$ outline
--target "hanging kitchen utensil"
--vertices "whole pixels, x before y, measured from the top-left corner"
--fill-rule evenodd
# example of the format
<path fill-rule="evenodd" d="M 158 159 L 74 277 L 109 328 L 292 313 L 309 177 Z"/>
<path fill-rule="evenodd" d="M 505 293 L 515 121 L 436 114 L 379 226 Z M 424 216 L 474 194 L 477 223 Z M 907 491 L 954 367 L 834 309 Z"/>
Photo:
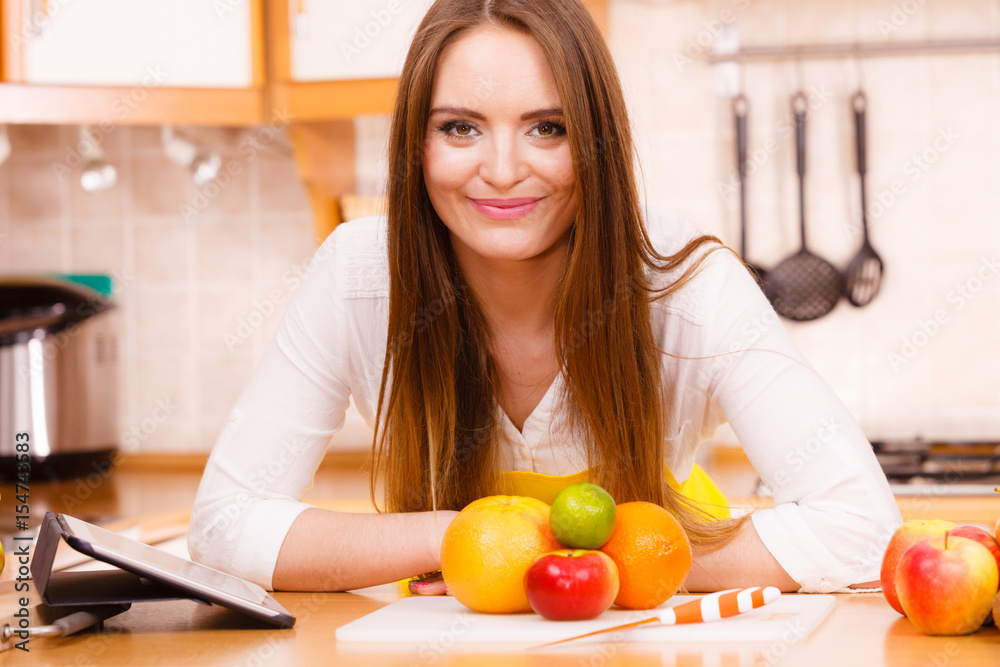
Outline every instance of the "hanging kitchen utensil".
<path fill-rule="evenodd" d="M 801 244 L 799 251 L 784 260 L 768 273 L 764 289 L 765 294 L 779 315 L 794 321 L 808 321 L 821 317 L 834 308 L 841 295 L 841 277 L 839 271 L 827 261 L 808 251 L 805 220 L 805 137 L 807 100 L 801 90 L 792 97 L 792 106 L 795 117 L 796 159 L 799 184 L 799 213 Z"/>
<path fill-rule="evenodd" d="M 866 133 L 865 122 L 867 101 L 863 92 L 859 90 L 852 99 L 855 121 L 856 134 L 857 168 L 860 180 L 861 206 L 861 214 L 863 234 L 863 244 L 858 252 L 848 265 L 843 275 L 843 291 L 848 301 L 854 306 L 862 307 L 870 303 L 879 291 L 884 270 L 883 261 L 871 245 L 868 230 L 868 219 L 865 183 L 866 177 Z"/>
<path fill-rule="evenodd" d="M 657 614 L 644 619 L 591 632 L 529 648 L 528 650 L 535 650 L 592 636 L 617 631 L 630 629 L 652 623 L 663 625 L 676 625 L 717 621 L 758 609 L 780 598 L 782 593 L 776 587 L 754 587 L 741 589 L 732 589 L 709 594 L 673 607 L 667 607 Z"/>
<path fill-rule="evenodd" d="M 763 287 L 766 271 L 762 268 L 750 262 L 747 258 L 746 192 L 747 160 L 747 127 L 748 101 L 742 93 L 734 98 L 733 107 L 736 125 L 737 165 L 739 182 L 740 224 L 741 233 L 740 248 L 740 254 L 741 258 L 759 285 Z"/>

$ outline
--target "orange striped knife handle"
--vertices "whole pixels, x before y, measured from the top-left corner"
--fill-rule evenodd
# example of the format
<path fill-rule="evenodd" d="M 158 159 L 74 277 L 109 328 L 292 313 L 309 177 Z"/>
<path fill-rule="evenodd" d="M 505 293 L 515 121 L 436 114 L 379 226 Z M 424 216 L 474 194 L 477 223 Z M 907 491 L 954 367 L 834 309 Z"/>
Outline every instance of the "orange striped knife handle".
<path fill-rule="evenodd" d="M 665 625 L 671 625 L 715 621 L 730 617 L 759 608 L 779 598 L 781 594 L 776 587 L 754 587 L 742 589 L 733 589 L 709 594 L 697 599 L 663 610 L 659 615 L 660 622 Z"/>

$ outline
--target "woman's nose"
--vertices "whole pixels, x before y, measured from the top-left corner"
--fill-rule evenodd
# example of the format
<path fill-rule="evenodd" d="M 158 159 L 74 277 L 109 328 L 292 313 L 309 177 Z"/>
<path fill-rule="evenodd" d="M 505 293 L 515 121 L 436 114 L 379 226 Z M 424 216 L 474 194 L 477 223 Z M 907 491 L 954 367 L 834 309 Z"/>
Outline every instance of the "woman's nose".
<path fill-rule="evenodd" d="M 518 143 L 515 137 L 499 134 L 493 136 L 485 152 L 480 167 L 480 176 L 500 191 L 509 189 L 526 178 L 530 172 L 530 167 L 525 158 L 522 147 Z"/>

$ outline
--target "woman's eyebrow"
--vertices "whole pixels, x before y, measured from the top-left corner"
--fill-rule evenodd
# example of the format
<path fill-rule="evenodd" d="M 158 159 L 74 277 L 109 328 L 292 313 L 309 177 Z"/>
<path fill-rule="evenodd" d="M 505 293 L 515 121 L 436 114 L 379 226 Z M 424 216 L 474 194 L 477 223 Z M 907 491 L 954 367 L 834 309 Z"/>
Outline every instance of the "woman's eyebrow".
<path fill-rule="evenodd" d="M 539 109 L 525 113 L 521 116 L 521 120 L 524 121 L 555 116 L 564 116 L 564 110 L 560 107 L 553 107 L 551 108 Z"/>
<path fill-rule="evenodd" d="M 471 109 L 462 107 L 436 107 L 431 109 L 430 116 L 433 116 L 439 114 L 447 114 L 472 118 L 478 120 L 485 121 L 486 119 L 485 115 Z"/>
<path fill-rule="evenodd" d="M 476 120 L 485 121 L 487 117 L 479 112 L 469 108 L 445 106 L 432 108 L 430 112 L 430 116 L 441 114 L 447 114 L 471 118 Z M 523 121 L 547 117 L 564 115 L 564 110 L 560 107 L 553 107 L 530 111 L 522 114 L 521 119 Z"/>

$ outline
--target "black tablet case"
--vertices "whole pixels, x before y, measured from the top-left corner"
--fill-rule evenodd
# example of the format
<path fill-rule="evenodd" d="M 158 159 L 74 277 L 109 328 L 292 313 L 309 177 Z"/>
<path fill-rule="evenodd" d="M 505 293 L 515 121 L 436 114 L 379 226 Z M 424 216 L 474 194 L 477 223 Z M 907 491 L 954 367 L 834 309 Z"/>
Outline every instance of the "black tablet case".
<path fill-rule="evenodd" d="M 190 599 L 207 604 L 209 603 L 194 596 L 190 592 L 149 579 L 123 569 L 71 572 L 52 572 L 53 561 L 64 531 L 56 514 L 47 511 L 36 541 L 34 554 L 30 564 L 32 578 L 43 602 L 51 606 L 71 606 L 125 604 L 142 601 Z"/>

